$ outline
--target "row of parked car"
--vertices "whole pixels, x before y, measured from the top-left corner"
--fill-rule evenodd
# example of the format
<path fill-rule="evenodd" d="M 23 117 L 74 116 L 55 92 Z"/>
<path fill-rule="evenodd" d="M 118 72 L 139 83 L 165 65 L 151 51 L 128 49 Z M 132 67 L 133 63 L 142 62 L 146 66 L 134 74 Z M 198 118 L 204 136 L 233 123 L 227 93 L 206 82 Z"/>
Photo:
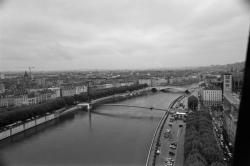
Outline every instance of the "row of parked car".
<path fill-rule="evenodd" d="M 176 156 L 175 155 L 174 149 L 175 151 L 177 148 L 177 144 L 176 142 L 172 142 L 169 147 L 171 150 L 169 152 L 169 156 L 170 157 L 166 158 L 165 162 L 165 166 L 173 166 L 174 164 L 174 159 L 172 157 Z M 164 137 L 167 138 L 169 138 L 171 141 L 171 131 L 170 129 L 166 129 L 165 134 L 164 132 Z"/>
<path fill-rule="evenodd" d="M 232 153 L 225 141 L 222 132 L 221 134 L 221 130 L 219 130 L 220 126 L 219 127 L 217 123 L 216 125 L 216 120 L 213 116 L 212 121 L 213 119 L 213 128 L 215 132 L 217 138 L 220 146 L 222 148 L 224 155 L 223 161 L 224 159 L 224 161 L 228 161 L 232 160 Z M 209 110 L 211 115 L 212 115 L 212 109 L 210 106 Z"/>
<path fill-rule="evenodd" d="M 169 150 L 170 149 L 168 154 L 169 158 L 168 156 L 164 162 L 165 164 L 163 165 L 168 166 L 174 166 L 174 162 L 175 162 L 173 158 L 174 158 L 176 152 L 175 152 L 177 148 L 177 144 L 176 142 L 172 142 L 169 146 Z M 169 139 L 169 141 L 172 141 L 171 129 L 174 121 L 179 120 L 177 119 L 181 119 L 183 120 L 187 117 L 185 116 L 184 116 L 180 118 L 180 116 L 175 114 L 171 114 L 170 121 L 170 123 L 168 124 L 170 128 L 166 129 L 163 136 L 165 136 L 163 137 Z M 157 156 L 158 155 L 161 153 L 159 149 L 156 152 Z M 183 127 L 182 123 L 181 125 L 180 123 L 179 127 Z"/>
<path fill-rule="evenodd" d="M 165 162 L 165 166 L 173 166 L 174 164 L 174 159 L 170 157 L 166 158 Z"/>
<path fill-rule="evenodd" d="M 169 147 L 171 150 L 169 152 L 169 156 L 170 157 L 166 158 L 165 162 L 165 166 L 173 166 L 174 165 L 174 161 L 173 157 L 175 156 L 175 152 L 172 152 L 177 149 L 177 143 L 176 142 L 172 142 Z"/>

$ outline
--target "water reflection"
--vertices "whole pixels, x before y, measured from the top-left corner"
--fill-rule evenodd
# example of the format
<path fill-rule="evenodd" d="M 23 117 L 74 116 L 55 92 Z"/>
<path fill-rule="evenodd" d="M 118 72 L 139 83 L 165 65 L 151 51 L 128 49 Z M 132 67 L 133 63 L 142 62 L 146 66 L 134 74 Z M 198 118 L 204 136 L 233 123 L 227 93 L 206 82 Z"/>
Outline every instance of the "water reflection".
<path fill-rule="evenodd" d="M 0 166 L 6 166 L 7 165 L 5 160 L 4 162 L 4 157 L 3 159 L 1 152 L 0 154 Z"/>
<path fill-rule="evenodd" d="M 114 165 L 118 166 L 127 165 L 145 165 L 146 158 L 155 128 L 160 119 L 164 113 L 160 111 L 152 111 L 136 108 L 124 108 L 104 107 L 100 106 L 92 110 L 92 114 L 79 110 L 71 113 L 15 136 L 0 143 L 0 150 L 2 153 L 2 158 L 8 166 L 25 166 L 44 165 L 49 166 L 60 165 L 60 166 L 67 165 Z M 171 100 L 180 95 L 176 94 L 167 94 L 159 93 L 151 96 L 146 96 L 124 101 L 119 103 L 134 105 L 151 106 L 166 108 Z"/>
<path fill-rule="evenodd" d="M 88 112 L 89 122 L 89 132 L 92 132 L 92 113 L 90 112 Z"/>
<path fill-rule="evenodd" d="M 137 115 L 125 114 L 118 114 L 112 113 L 96 112 L 91 112 L 94 114 L 103 116 L 112 117 L 124 119 L 146 119 L 155 120 L 159 120 L 162 118 L 160 117 L 156 117 L 152 115 L 136 116 Z"/>
<path fill-rule="evenodd" d="M 7 146 L 9 147 L 14 146 L 16 146 L 16 144 L 23 144 L 21 143 L 32 141 L 32 139 L 35 139 L 41 135 L 42 135 L 50 131 L 56 130 L 60 128 L 62 128 L 73 120 L 78 116 L 83 116 L 87 113 L 85 112 L 81 112 L 76 115 L 75 113 L 77 113 L 74 111 L 72 112 L 71 112 L 66 115 L 62 116 L 57 119 L 52 120 L 38 126 L 34 127 L 30 129 L 15 135 L 0 142 L 0 149 L 1 149 Z"/>

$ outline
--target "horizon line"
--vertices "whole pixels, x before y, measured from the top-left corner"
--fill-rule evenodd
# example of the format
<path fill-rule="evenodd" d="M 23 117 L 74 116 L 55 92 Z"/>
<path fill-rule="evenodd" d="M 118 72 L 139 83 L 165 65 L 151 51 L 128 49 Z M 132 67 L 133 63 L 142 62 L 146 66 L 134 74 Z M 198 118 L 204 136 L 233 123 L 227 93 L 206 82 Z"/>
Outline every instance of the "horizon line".
<path fill-rule="evenodd" d="M 93 69 L 89 68 L 83 69 L 48 69 L 49 70 L 43 69 L 33 70 L 32 72 L 34 73 L 39 72 L 55 72 L 72 71 L 122 71 L 134 71 L 151 70 L 178 70 L 193 69 L 207 67 L 215 66 L 219 66 L 230 65 L 238 63 L 243 63 L 246 61 L 238 61 L 236 62 L 224 64 L 215 64 L 196 66 L 192 66 L 168 67 L 161 67 L 143 68 L 129 68 L 131 69 L 126 68 L 122 69 L 122 68 L 113 69 L 97 68 Z M 27 69 L 23 70 L 17 70 L 19 69 L 13 70 L 1 70 L 0 73 L 13 72 L 18 72 L 29 71 L 28 67 Z"/>

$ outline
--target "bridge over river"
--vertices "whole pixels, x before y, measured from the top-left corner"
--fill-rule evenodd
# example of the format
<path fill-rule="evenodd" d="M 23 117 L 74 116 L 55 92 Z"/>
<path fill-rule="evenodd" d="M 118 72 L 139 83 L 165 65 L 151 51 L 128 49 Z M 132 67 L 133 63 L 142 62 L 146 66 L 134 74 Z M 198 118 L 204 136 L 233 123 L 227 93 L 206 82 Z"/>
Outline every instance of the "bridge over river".
<path fill-rule="evenodd" d="M 153 110 L 159 111 L 168 112 L 171 114 L 177 112 L 183 112 L 183 111 L 182 109 L 172 108 L 165 108 L 151 107 L 153 106 L 149 107 L 135 105 L 119 104 L 102 104 L 102 106 L 121 107 L 126 107 L 137 108 L 148 109 L 152 111 Z"/>
<path fill-rule="evenodd" d="M 103 106 L 110 106 L 121 107 L 125 107 L 140 108 L 153 110 L 157 110 L 164 111 L 165 112 L 169 111 L 171 110 L 165 109 L 152 107 L 138 106 L 133 105 L 121 104 L 103 104 Z"/>
<path fill-rule="evenodd" d="M 43 165 L 50 166 L 58 165 L 63 166 L 70 165 L 74 166 L 81 165 L 91 166 L 92 165 L 114 165 L 118 166 L 129 165 L 145 166 L 150 145 L 156 128 L 158 123 L 172 101 L 180 95 L 180 93 L 154 93 L 156 94 L 133 98 L 113 104 L 106 104 L 93 109 L 91 115 L 87 112 L 74 110 L 55 120 L 24 132 L 17 135 L 0 143 L 0 159 L 8 166 L 26 166 Z M 159 111 L 150 111 L 154 109 Z"/>
<path fill-rule="evenodd" d="M 188 88 L 176 86 L 159 86 L 155 87 L 151 87 L 161 91 L 172 92 L 186 92 L 184 91 L 188 90 Z"/>

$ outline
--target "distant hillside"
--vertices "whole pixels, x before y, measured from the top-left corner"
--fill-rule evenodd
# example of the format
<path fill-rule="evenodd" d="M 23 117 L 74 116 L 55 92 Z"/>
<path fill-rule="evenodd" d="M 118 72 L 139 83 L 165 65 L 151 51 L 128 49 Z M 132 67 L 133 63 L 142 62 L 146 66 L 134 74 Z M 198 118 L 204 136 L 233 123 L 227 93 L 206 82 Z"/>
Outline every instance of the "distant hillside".
<path fill-rule="evenodd" d="M 200 70 L 213 71 L 243 71 L 244 69 L 245 62 L 237 62 L 237 63 L 222 65 L 213 65 L 202 67 L 198 67 L 194 69 Z"/>

